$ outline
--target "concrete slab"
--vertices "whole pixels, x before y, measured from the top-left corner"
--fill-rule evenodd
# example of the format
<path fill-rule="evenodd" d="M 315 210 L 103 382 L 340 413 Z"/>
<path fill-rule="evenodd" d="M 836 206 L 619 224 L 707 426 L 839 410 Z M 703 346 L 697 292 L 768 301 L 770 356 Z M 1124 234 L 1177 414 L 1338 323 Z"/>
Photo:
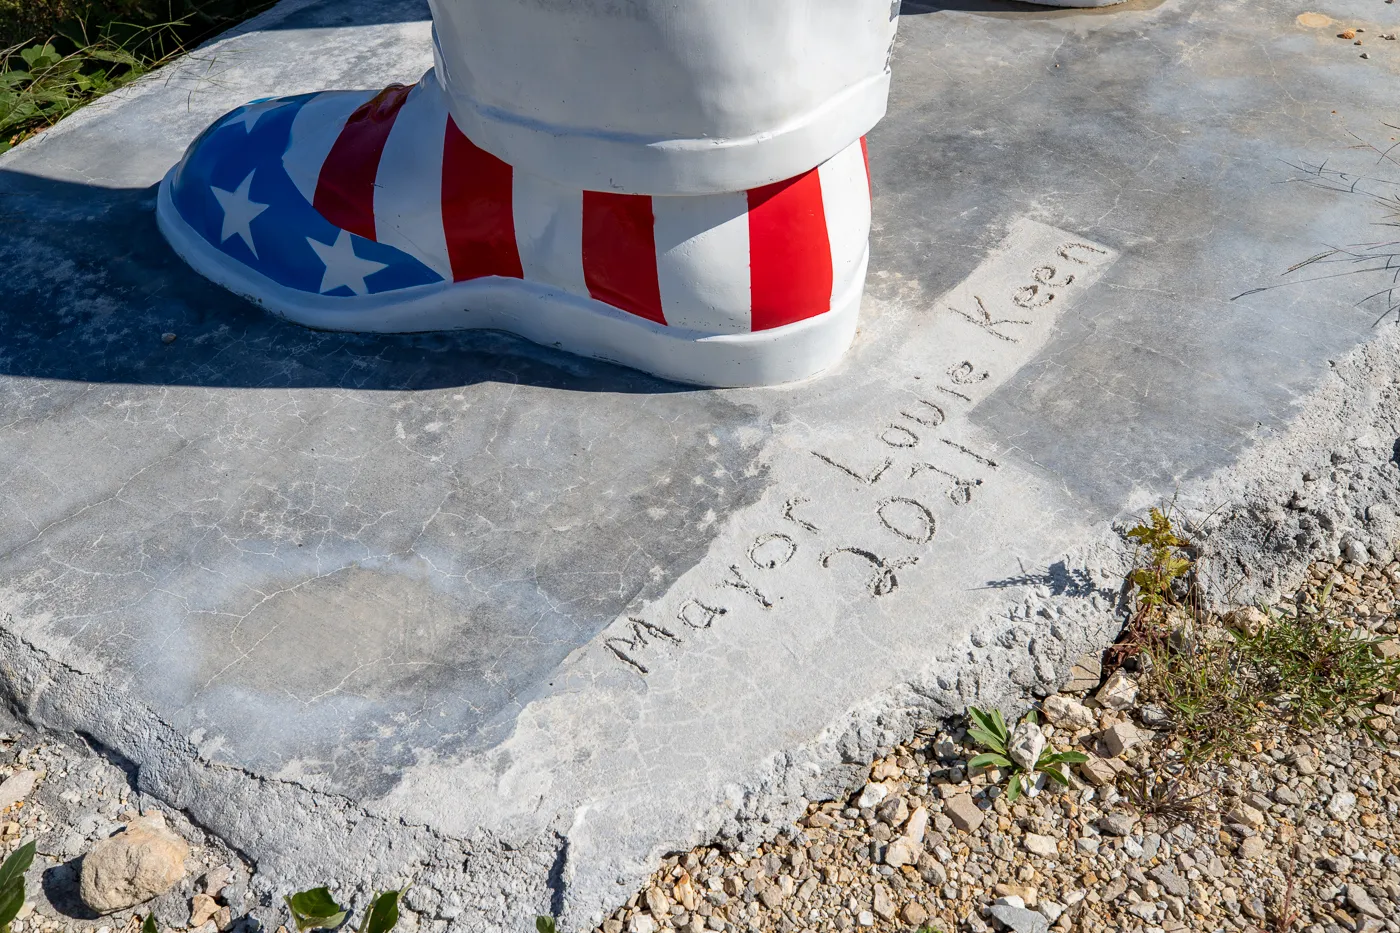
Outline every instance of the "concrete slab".
<path fill-rule="evenodd" d="M 140 85 L 100 102 L 0 160 L 0 257 L 8 295 L 0 310 L 0 598 L 6 697 L 39 723 L 79 732 L 137 764 L 141 784 L 258 861 L 265 896 L 296 881 L 380 884 L 414 878 L 410 905 L 431 929 L 525 928 L 534 910 L 554 910 L 579 927 L 627 896 L 662 853 L 710 839 L 752 843 L 803 805 L 855 781 L 861 759 L 917 719 L 1042 690 L 1113 630 L 1121 556 L 1109 522 L 1175 491 L 1241 490 L 1265 473 L 1236 463 L 1250 445 L 1283 430 L 1338 360 L 1372 334 L 1371 279 L 1331 278 L 1234 299 L 1329 245 L 1367 240 L 1372 206 L 1292 180 L 1306 161 L 1365 174 L 1377 164 L 1351 134 L 1388 144 L 1400 48 L 1377 40 L 1367 61 L 1330 29 L 1299 26 L 1292 4 L 1175 0 L 1073 12 L 978 0 L 905 4 L 889 118 L 871 137 L 876 226 L 870 290 L 856 347 L 839 370 L 807 384 L 770 390 L 695 391 L 491 334 L 368 337 L 310 332 L 276 321 L 197 278 L 166 248 L 153 224 L 154 185 L 205 124 L 247 98 L 413 80 L 430 62 L 425 7 L 400 0 L 292 0 Z M 1393 7 L 1334 0 L 1324 12 L 1376 34 L 1395 27 Z M 1336 524 L 1300 530 L 1293 558 L 1365 531 Z"/>

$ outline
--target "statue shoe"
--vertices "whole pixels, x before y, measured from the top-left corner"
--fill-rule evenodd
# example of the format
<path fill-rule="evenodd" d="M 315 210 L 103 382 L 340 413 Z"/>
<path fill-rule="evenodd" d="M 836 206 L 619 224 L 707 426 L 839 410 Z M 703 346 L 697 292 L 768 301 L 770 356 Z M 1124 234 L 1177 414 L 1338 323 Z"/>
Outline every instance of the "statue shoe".
<path fill-rule="evenodd" d="M 458 130 L 431 70 L 417 85 L 374 92 L 337 91 L 254 102 L 225 116 L 201 135 L 160 185 L 159 226 L 176 251 L 204 276 L 296 323 L 320 329 L 395 333 L 484 327 L 510 331 L 536 343 L 619 363 L 681 382 L 712 386 L 766 385 L 806 378 L 836 364 L 854 336 L 868 258 L 870 193 L 864 139 L 796 178 L 732 194 L 669 197 L 572 190 L 520 172 L 474 145 Z"/>

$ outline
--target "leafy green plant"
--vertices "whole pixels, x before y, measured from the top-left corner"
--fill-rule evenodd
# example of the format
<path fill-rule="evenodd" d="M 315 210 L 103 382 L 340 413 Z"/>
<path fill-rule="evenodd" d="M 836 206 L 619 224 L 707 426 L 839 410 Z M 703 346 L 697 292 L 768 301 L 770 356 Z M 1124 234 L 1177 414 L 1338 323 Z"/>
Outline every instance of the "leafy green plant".
<path fill-rule="evenodd" d="M 340 926 L 348 915 L 348 910 L 342 907 L 334 900 L 327 887 L 319 887 L 283 897 L 299 933 L 320 929 L 331 930 Z"/>
<path fill-rule="evenodd" d="M 141 933 L 159 933 L 159 929 L 154 914 L 150 914 L 144 919 L 141 929 Z"/>
<path fill-rule="evenodd" d="M 11 854 L 0 866 L 0 933 L 10 933 L 11 923 L 15 920 L 23 906 L 25 899 L 24 873 L 32 866 L 36 848 L 35 842 L 30 841 Z"/>
<path fill-rule="evenodd" d="M 225 28 L 272 5 L 273 0 L 0 0 L 0 89 L 0 153 L 98 97 L 133 82 Z"/>
<path fill-rule="evenodd" d="M 1134 539 L 1146 554 L 1130 574 L 1128 579 L 1141 611 L 1151 611 L 1175 602 L 1172 585 L 1191 571 L 1193 563 L 1185 550 L 1190 547 L 1189 541 L 1177 534 L 1170 518 L 1164 510 L 1155 507 L 1150 510 L 1148 523 L 1138 525 L 1127 532 L 1127 537 Z"/>
<path fill-rule="evenodd" d="M 392 890 L 376 894 L 358 929 L 358 933 L 388 933 L 397 925 L 399 918 L 399 903 L 402 891 Z"/>
<path fill-rule="evenodd" d="M 1040 755 L 1033 769 L 1027 769 L 1013 760 L 1010 754 L 1012 734 L 999 710 L 992 709 L 991 713 L 969 706 L 968 713 L 971 724 L 968 730 L 969 736 L 988 750 L 967 761 L 968 768 L 995 767 L 1011 771 L 1007 786 L 1007 802 L 1015 802 L 1032 779 L 1035 772 L 1041 772 L 1062 786 L 1068 786 L 1069 781 L 1062 765 L 1081 763 L 1088 760 L 1088 756 L 1079 752 L 1056 752 L 1048 745 Z M 1038 725 L 1037 718 L 1032 710 L 1023 721 Z"/>
<path fill-rule="evenodd" d="M 1346 626 L 1330 603 L 1330 585 L 1302 592 L 1290 607 L 1261 607 L 1265 621 L 1254 630 L 1226 632 L 1206 627 L 1192 639 L 1151 639 L 1143 650 L 1151 661 L 1141 681 L 1145 697 L 1166 708 L 1188 764 L 1239 753 L 1264 723 L 1277 720 L 1297 729 L 1308 729 L 1367 708 L 1383 693 L 1400 690 L 1400 659 L 1388 659 L 1380 652 L 1380 639 L 1358 635 Z"/>
<path fill-rule="evenodd" d="M 537 933 L 557 933 L 557 922 L 555 918 L 551 916 L 538 915 L 535 924 Z"/>
<path fill-rule="evenodd" d="M 135 80 L 160 62 L 140 59 L 127 49 L 104 38 L 65 55 L 50 41 L 0 52 L 0 152 L 6 151 L 31 131 L 50 125 L 89 101 Z"/>
<path fill-rule="evenodd" d="M 297 893 L 284 898 L 299 933 L 314 930 L 333 930 L 341 926 L 347 918 L 349 911 L 337 903 L 325 886 Z M 388 890 L 375 895 L 365 913 L 356 933 L 388 933 L 397 925 L 399 918 L 399 902 L 403 892 L 399 890 Z"/>

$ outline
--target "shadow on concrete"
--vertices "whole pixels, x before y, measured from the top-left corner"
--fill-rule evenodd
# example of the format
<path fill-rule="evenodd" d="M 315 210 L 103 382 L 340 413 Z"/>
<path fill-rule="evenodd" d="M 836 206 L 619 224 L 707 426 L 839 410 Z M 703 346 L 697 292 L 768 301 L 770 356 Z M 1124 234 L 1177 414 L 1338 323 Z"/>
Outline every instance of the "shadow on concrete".
<path fill-rule="evenodd" d="M 284 13 L 274 7 L 270 18 L 259 24 L 258 29 L 263 31 L 381 25 L 425 21 L 429 20 L 431 16 L 426 0 L 315 0 L 304 4 L 286 4 L 290 8 Z"/>
<path fill-rule="evenodd" d="M 95 921 L 101 916 L 84 904 L 79 893 L 82 857 L 79 857 L 45 870 L 40 878 L 46 900 L 61 914 L 71 919 L 86 921 Z"/>
<path fill-rule="evenodd" d="M 664 394 L 697 390 L 626 369 L 547 349 L 498 331 L 467 331 L 405 335 L 368 335 L 313 331 L 281 320 L 200 277 L 173 252 L 158 231 L 154 214 L 157 188 L 115 189 L 53 180 L 0 169 L 0 267 L 6 270 L 0 313 L 0 375 L 104 383 L 267 388 L 327 388 L 408 391 L 497 382 L 588 392 Z M 177 335 L 172 344 L 161 341 L 166 332 Z"/>
<path fill-rule="evenodd" d="M 982 588 L 989 589 L 1005 589 L 1038 586 L 1048 587 L 1053 595 L 1086 598 L 1102 592 L 1094 583 L 1091 571 L 1083 567 L 1069 568 L 1065 561 L 1058 561 L 1044 570 L 1028 570 L 1014 576 L 986 582 Z"/>

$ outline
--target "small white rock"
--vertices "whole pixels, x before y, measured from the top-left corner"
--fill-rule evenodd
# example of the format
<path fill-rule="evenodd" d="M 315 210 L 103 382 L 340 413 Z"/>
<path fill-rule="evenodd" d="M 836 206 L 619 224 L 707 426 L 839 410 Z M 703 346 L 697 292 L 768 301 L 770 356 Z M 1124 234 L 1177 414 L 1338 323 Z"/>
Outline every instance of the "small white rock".
<path fill-rule="evenodd" d="M 906 825 L 903 835 L 915 843 L 923 843 L 925 836 L 929 819 L 928 810 L 921 805 L 913 811 Z"/>
<path fill-rule="evenodd" d="M 883 783 L 870 782 L 866 785 L 859 797 L 856 806 L 861 809 L 874 807 L 885 799 L 889 793 L 889 788 Z"/>
<path fill-rule="evenodd" d="M 1026 850 L 1033 854 L 1047 858 L 1053 858 L 1058 852 L 1057 841 L 1052 837 L 1028 832 L 1024 837 L 1023 844 Z"/>
<path fill-rule="evenodd" d="M 1015 727 L 1008 745 L 1008 753 L 1013 762 L 1028 770 L 1034 769 L 1045 747 L 1045 737 L 1039 726 L 1030 722 L 1022 722 Z"/>
<path fill-rule="evenodd" d="M 1085 729 L 1093 728 L 1097 723 L 1097 719 L 1092 711 L 1073 698 L 1057 694 L 1047 697 L 1042 703 L 1042 710 L 1049 721 L 1068 730 Z"/>
<path fill-rule="evenodd" d="M 1354 794 L 1348 791 L 1339 791 L 1332 796 L 1327 805 L 1327 811 L 1335 820 L 1342 821 L 1349 819 L 1356 807 L 1357 799 Z"/>
<path fill-rule="evenodd" d="M 1095 696 L 1096 700 L 1105 707 L 1116 710 L 1122 710 L 1129 709 L 1135 704 L 1139 690 L 1138 685 L 1135 680 L 1120 669 L 1111 675 L 1108 680 Z"/>
<path fill-rule="evenodd" d="M 858 914 L 857 921 L 858 925 L 862 927 L 870 927 L 874 926 L 875 920 L 873 913 L 868 911 L 862 911 Z"/>
<path fill-rule="evenodd" d="M 1105 747 L 1111 756 L 1116 758 L 1121 756 L 1141 741 L 1141 732 L 1130 722 L 1125 721 L 1115 724 L 1102 734 L 1102 740 Z"/>

